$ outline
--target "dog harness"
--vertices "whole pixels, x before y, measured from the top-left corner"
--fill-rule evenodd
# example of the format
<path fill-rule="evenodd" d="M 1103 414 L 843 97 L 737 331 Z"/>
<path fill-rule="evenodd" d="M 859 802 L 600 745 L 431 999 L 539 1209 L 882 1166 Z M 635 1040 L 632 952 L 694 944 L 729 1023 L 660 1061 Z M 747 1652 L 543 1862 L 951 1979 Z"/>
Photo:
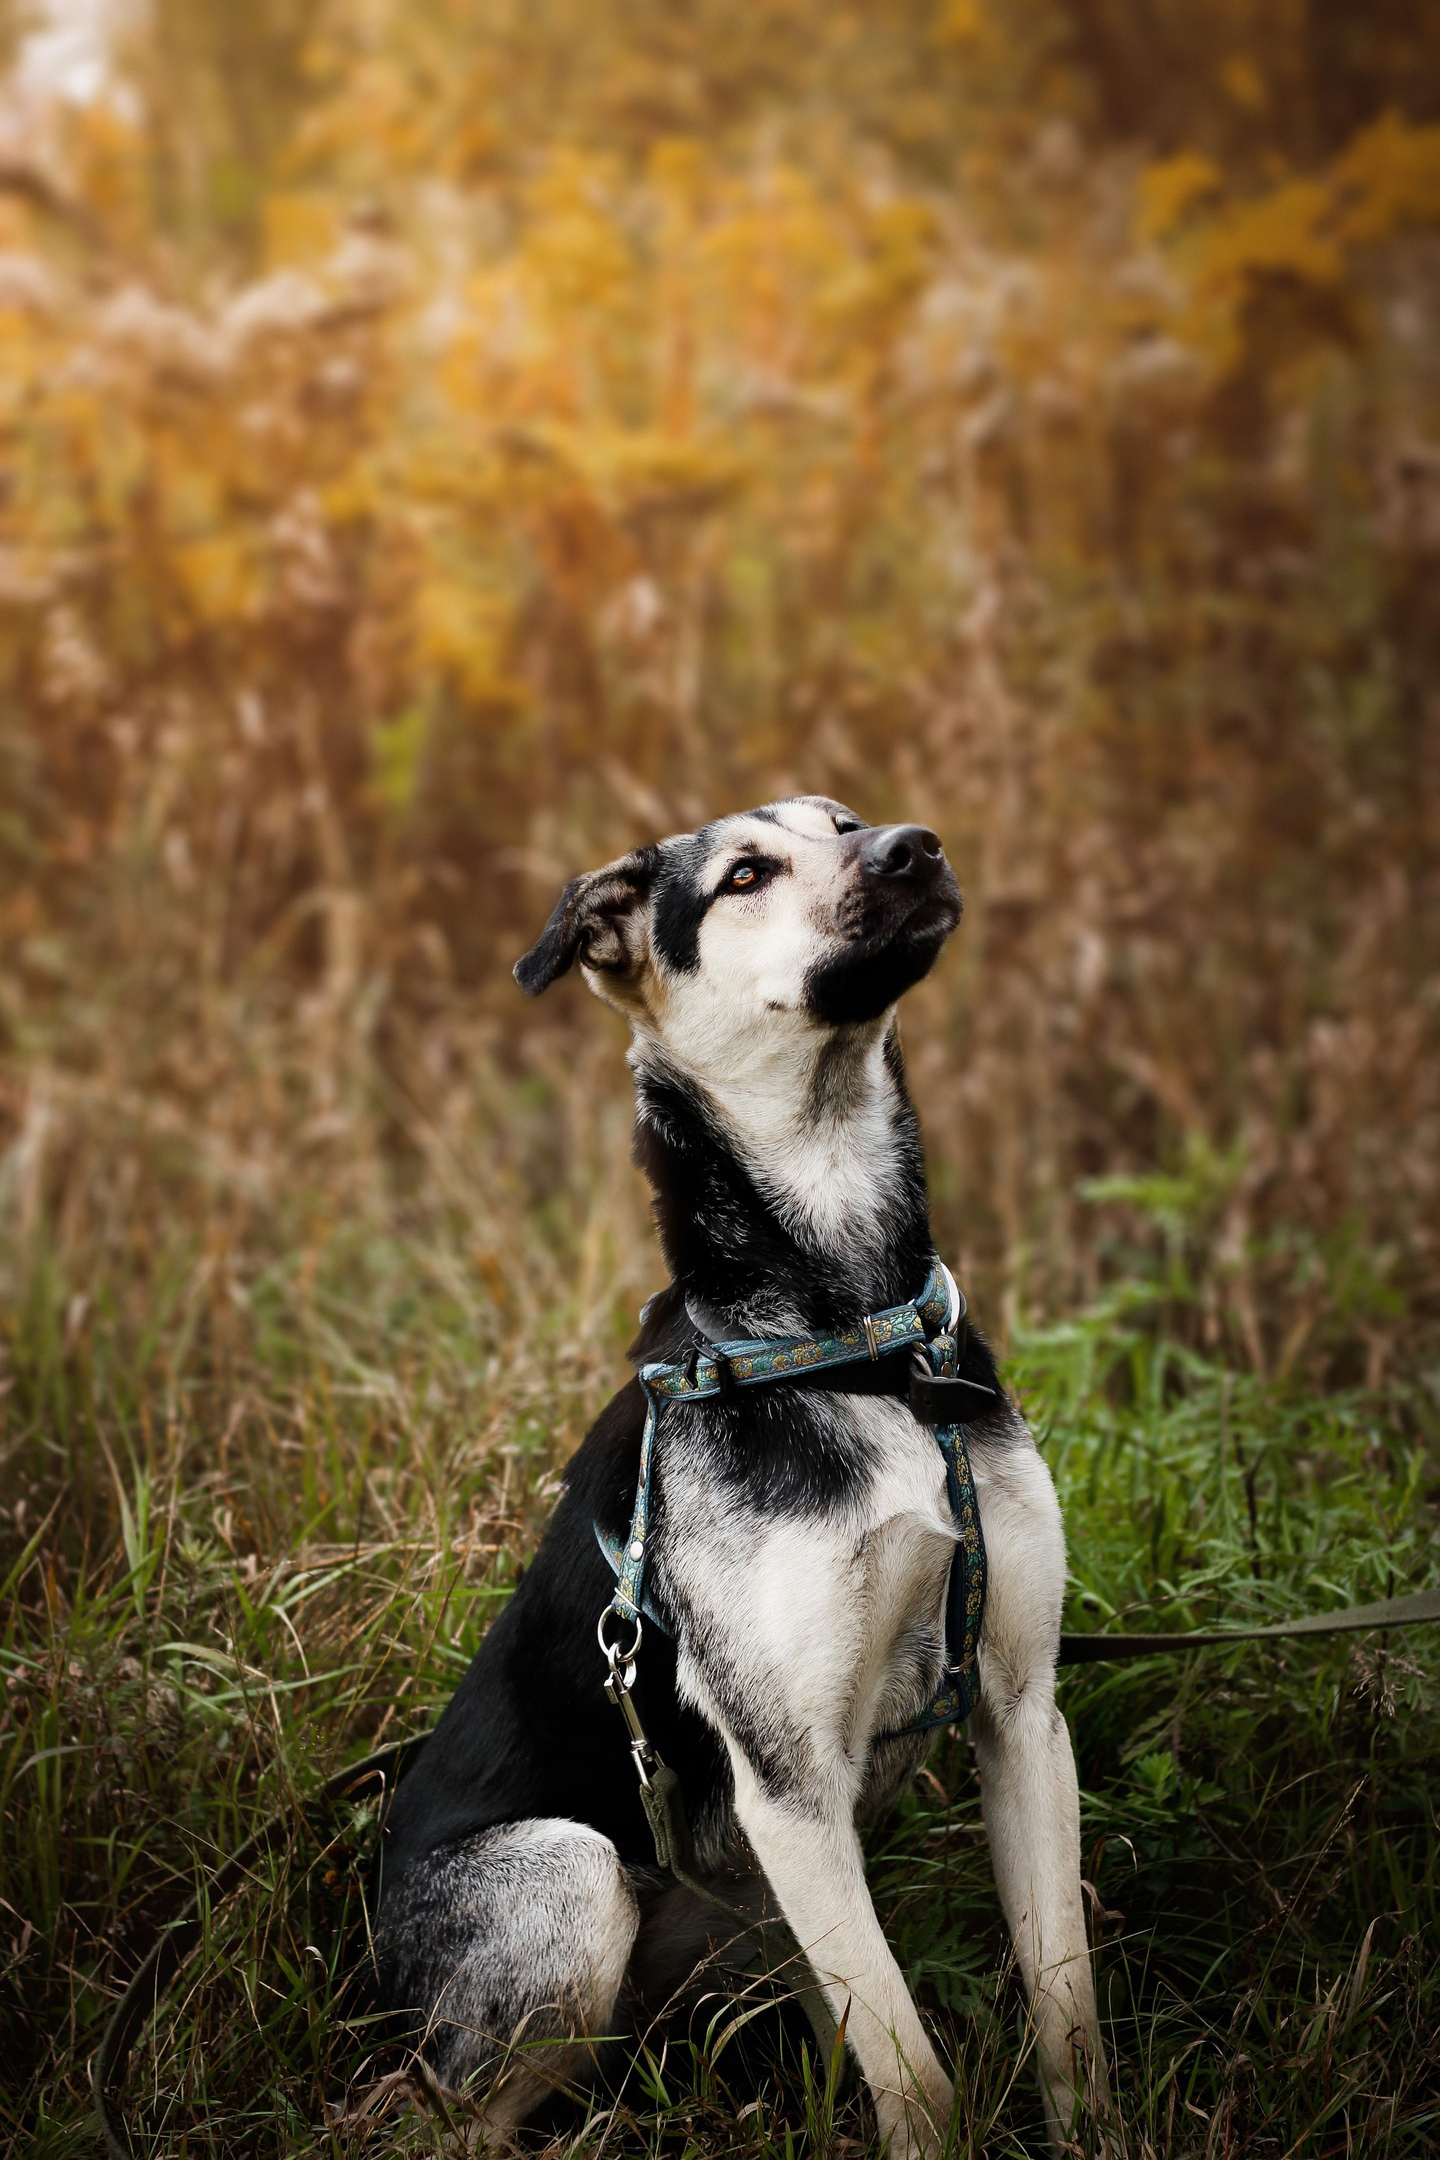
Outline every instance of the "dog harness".
<path fill-rule="evenodd" d="M 633 1660 L 642 1615 L 665 1633 L 670 1633 L 645 1591 L 656 1448 L 663 1406 L 729 1398 L 738 1390 L 796 1380 L 908 1354 L 912 1362 L 907 1399 L 913 1415 L 932 1426 L 944 1461 L 948 1500 L 957 1534 L 945 1596 L 945 1668 L 940 1688 L 927 1708 L 886 1738 L 904 1736 L 966 1719 L 978 1692 L 978 1645 L 985 1604 L 986 1554 L 961 1412 L 967 1395 L 993 1396 L 993 1390 L 957 1376 L 968 1330 L 966 1303 L 948 1268 L 937 1259 L 918 1298 L 863 1317 L 855 1327 L 832 1335 L 767 1340 L 730 1340 L 698 1346 L 684 1363 L 648 1362 L 638 1372 L 646 1403 L 636 1495 L 629 1532 L 622 1548 L 596 1522 L 595 1535 L 617 1579 L 614 1596 L 601 1617 L 600 1635 L 607 1657 L 614 1657 L 605 1639 L 605 1621 L 612 1614 L 636 1627 L 636 1643 L 619 1661 Z M 843 1392 L 842 1378 L 828 1384 Z"/>

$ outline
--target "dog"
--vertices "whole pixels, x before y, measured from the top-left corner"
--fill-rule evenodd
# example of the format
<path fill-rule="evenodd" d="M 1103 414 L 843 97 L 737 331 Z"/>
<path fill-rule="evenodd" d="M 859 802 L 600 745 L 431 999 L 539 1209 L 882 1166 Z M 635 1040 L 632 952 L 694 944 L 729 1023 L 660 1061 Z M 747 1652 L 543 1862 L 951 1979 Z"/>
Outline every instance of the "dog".
<path fill-rule="evenodd" d="M 928 972 L 961 918 L 961 893 L 937 835 L 920 825 L 871 825 L 829 798 L 796 796 L 642 848 L 568 884 L 515 978 L 534 996 L 577 963 L 589 988 L 630 1022 L 637 1161 L 650 1182 L 671 1284 L 647 1303 L 631 1358 L 681 1360 L 704 1343 L 831 1332 L 915 1297 L 934 1263 L 922 1150 L 896 1032 L 896 1001 Z M 898 1731 L 932 1698 L 945 1666 L 944 1597 L 957 1534 L 936 1439 L 875 1366 L 855 1369 L 854 1393 L 781 1384 L 665 1408 L 657 1433 L 648 1586 L 667 1631 L 647 1630 L 638 1693 L 654 1745 L 680 1778 L 702 1872 L 778 1902 L 843 2028 L 895 2160 L 941 2149 L 953 2093 L 868 1897 L 858 1829 L 912 1782 L 933 1734 Z M 546 1537 L 392 1803 L 383 1838 L 374 1948 L 384 2002 L 410 2020 L 435 2078 L 456 2087 L 508 2065 L 486 2105 L 497 2130 L 524 2120 L 555 2075 L 579 2070 L 588 2037 L 611 2033 L 672 1986 L 687 1957 L 714 1945 L 714 1928 L 658 1870 L 622 1723 L 606 1699 L 595 1627 L 616 1586 L 594 1528 L 623 1546 L 635 1493 L 646 1398 L 635 1378 L 608 1404 L 572 1461 Z M 980 1337 L 971 1333 L 961 1372 L 978 1391 L 965 1425 L 990 1571 L 971 1730 L 997 1884 L 1030 2002 L 1052 2144 L 1104 2100 L 1104 2071 L 1083 1913 L 1076 1766 L 1054 1689 L 1066 1561 L 1054 1484 Z"/>

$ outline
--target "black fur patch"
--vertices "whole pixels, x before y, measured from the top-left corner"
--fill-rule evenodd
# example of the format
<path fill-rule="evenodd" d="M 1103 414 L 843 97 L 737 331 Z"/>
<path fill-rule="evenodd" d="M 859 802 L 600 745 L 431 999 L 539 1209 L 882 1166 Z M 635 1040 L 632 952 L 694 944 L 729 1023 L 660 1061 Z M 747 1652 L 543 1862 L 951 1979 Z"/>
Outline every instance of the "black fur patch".
<path fill-rule="evenodd" d="M 628 1529 L 638 1468 L 645 1399 L 634 1380 L 606 1408 L 568 1468 L 564 1492 L 535 1560 L 495 1621 L 416 1764 L 400 1784 L 387 1823 L 380 1862 L 387 1886 L 402 1879 L 431 1853 L 499 1823 L 556 1815 L 591 1824 L 612 1839 L 627 1865 L 653 1866 L 654 1852 L 621 1721 L 601 1690 L 604 1668 L 595 1640 L 595 1620 L 614 1592 L 613 1577 L 593 1535 L 595 1520 L 620 1539 Z M 717 1787 L 729 1791 L 729 1766 L 717 1736 L 675 1693 L 675 1646 L 654 1632 L 647 1639 L 638 1697 L 644 1720 L 664 1759 L 678 1770 L 692 1811 Z"/>
<path fill-rule="evenodd" d="M 948 893 L 927 901 L 895 930 L 882 926 L 856 937 L 852 944 L 811 969 L 806 982 L 806 1005 L 821 1021 L 834 1026 L 872 1021 L 929 972 L 960 916 L 960 898 L 957 886 L 952 903 Z"/>
<path fill-rule="evenodd" d="M 664 871 L 656 886 L 652 907 L 651 927 L 654 950 L 674 973 L 692 973 L 698 965 L 700 929 L 709 910 L 721 894 L 701 883 L 702 868 L 713 851 L 723 821 L 715 821 L 681 843 L 672 843 L 667 850 Z M 745 813 L 744 824 L 778 826 L 780 821 L 772 809 L 765 808 Z"/>
<path fill-rule="evenodd" d="M 698 965 L 700 929 L 718 894 L 703 888 L 698 881 L 698 863 L 703 858 L 705 833 L 687 845 L 683 858 L 667 863 L 666 874 L 656 889 L 652 906 L 651 934 L 654 950 L 673 973 L 692 973 Z"/>
<path fill-rule="evenodd" d="M 806 1250 L 783 1224 L 726 1142 L 702 1097 L 686 1083 L 670 1074 L 644 1070 L 636 1075 L 639 1105 L 634 1142 L 634 1158 L 654 1188 L 657 1228 L 673 1275 L 690 1302 L 709 1312 L 733 1315 L 735 1334 L 776 1332 L 775 1314 L 792 1311 L 810 1330 L 830 1330 L 863 1313 L 917 1294 L 930 1264 L 931 1245 L 922 1151 L 912 1105 L 898 1086 L 893 1107 L 901 1161 L 879 1245 L 857 1249 L 847 1265 Z"/>

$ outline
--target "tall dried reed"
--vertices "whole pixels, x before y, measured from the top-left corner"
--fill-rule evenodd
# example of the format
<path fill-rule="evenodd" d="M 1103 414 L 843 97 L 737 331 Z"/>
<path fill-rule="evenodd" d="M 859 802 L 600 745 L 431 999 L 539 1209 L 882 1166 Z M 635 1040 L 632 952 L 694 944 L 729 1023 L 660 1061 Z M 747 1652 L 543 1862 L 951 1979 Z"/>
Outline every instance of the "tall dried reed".
<path fill-rule="evenodd" d="M 1203 159 L 1091 163 L 1062 125 L 1043 132 L 1011 188 L 1032 229 L 1001 248 L 976 204 L 839 161 L 738 163 L 673 144 L 638 173 L 561 144 L 508 185 L 422 192 L 404 218 L 277 210 L 275 248 L 306 256 L 204 302 L 175 298 L 111 236 L 47 245 L 34 204 L 5 207 L 0 664 L 3 1202 L 19 1254 L 42 1232 L 88 1297 L 101 1253 L 139 1283 L 149 1248 L 183 1236 L 204 1256 L 218 1339 L 243 1326 L 232 1286 L 309 1220 L 436 1202 L 450 1151 L 499 1149 L 512 1082 L 547 1101 L 522 1203 L 532 1205 L 623 1081 L 569 991 L 524 1014 L 506 971 L 566 874 L 640 839 L 784 788 L 821 789 L 943 830 L 969 895 L 961 942 L 917 1000 L 912 1030 L 943 1234 L 996 1327 L 1065 1308 L 1143 1256 L 1177 1323 L 1260 1369 L 1368 1374 L 1434 1331 L 1440 1187 L 1433 576 L 1440 553 L 1440 462 L 1426 446 L 1440 282 L 1422 223 L 1438 185 L 1440 132 L 1377 125 L 1319 180 L 1236 199 Z"/>

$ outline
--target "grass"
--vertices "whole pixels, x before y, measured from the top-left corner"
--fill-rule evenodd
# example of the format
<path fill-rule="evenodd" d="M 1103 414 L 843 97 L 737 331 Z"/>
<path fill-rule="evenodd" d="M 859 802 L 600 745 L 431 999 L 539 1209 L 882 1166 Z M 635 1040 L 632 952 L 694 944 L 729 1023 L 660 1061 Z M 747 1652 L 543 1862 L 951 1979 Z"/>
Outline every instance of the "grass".
<path fill-rule="evenodd" d="M 341 1946 L 355 1935 L 371 1804 L 305 1813 L 322 1776 L 373 1746 L 424 1727 L 450 1691 L 540 1533 L 562 1463 L 617 1375 L 640 1284 L 618 1261 L 631 1244 L 623 1192 L 477 1248 L 461 1216 L 317 1231 L 243 1280 L 179 1249 L 140 1300 L 33 1255 L 7 1322 L 3 1664 L 4 2133 L 10 2151 L 55 2156 L 94 2149 L 85 2068 L 110 2005 L 158 1927 L 272 1810 L 289 1812 L 247 1886 L 209 1916 L 206 1943 L 137 2053 L 126 2094 L 143 2151 L 202 2155 L 456 2149 L 476 2139 L 469 2117 L 390 2102 L 363 2133 L 326 2120 L 364 2048 L 332 2011 Z M 1125 2155 L 1431 2154 L 1440 2146 L 1440 1986 L 1435 1979 L 1437 1703 L 1433 1636 L 1264 1645 L 1072 1673 L 1062 1683 L 1084 1787 L 1084 1851 Z M 1440 1416 L 1421 1388 L 1315 1398 L 1226 1369 L 1169 1340 L 1151 1289 L 1133 1284 L 1087 1315 L 1016 1340 L 1010 1363 L 1066 1502 L 1073 1582 L 1069 1625 L 1238 1621 L 1356 1602 L 1439 1580 Z M 959 2076 L 955 2149 L 1000 2156 L 1038 2150 L 1039 2107 L 963 1737 L 942 1741 L 899 1810 L 869 1837 L 874 1893 L 901 1961 Z M 577 2137 L 595 2152 L 778 2155 L 867 2149 L 864 2103 L 804 2057 L 755 2105 L 732 2082 L 731 2009 L 717 2002 L 707 2038 L 654 2043 Z"/>

